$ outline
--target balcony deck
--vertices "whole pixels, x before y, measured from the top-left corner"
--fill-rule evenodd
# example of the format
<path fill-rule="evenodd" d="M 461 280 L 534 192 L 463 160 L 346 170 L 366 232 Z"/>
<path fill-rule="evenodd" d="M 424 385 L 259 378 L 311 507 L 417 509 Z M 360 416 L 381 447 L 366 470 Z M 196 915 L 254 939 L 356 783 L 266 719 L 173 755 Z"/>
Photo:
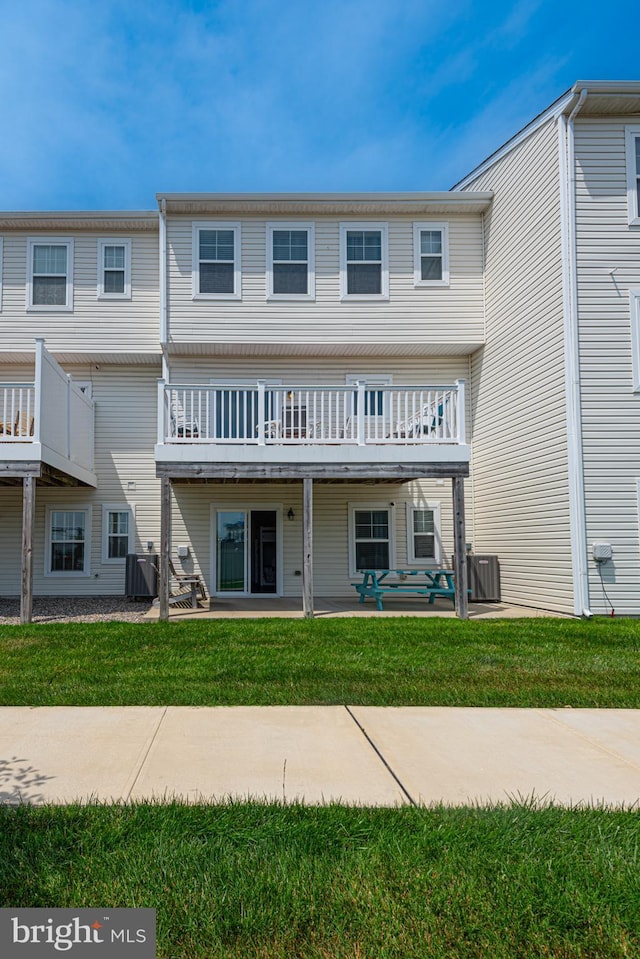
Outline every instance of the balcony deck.
<path fill-rule="evenodd" d="M 470 450 L 465 438 L 465 403 L 464 380 L 447 386 L 391 387 L 362 382 L 346 386 L 272 385 L 260 380 L 250 385 L 191 385 L 169 384 L 160 381 L 158 399 L 158 440 L 155 451 L 158 476 L 210 478 L 298 478 L 308 476 L 331 479 L 376 477 L 394 479 L 468 474 Z"/>
<path fill-rule="evenodd" d="M 32 476 L 96 486 L 97 482 L 94 470 L 94 404 L 74 383 L 45 348 L 43 340 L 36 340 L 35 377 L 33 383 L 0 383 L 0 482 L 15 482 L 26 476 Z"/>

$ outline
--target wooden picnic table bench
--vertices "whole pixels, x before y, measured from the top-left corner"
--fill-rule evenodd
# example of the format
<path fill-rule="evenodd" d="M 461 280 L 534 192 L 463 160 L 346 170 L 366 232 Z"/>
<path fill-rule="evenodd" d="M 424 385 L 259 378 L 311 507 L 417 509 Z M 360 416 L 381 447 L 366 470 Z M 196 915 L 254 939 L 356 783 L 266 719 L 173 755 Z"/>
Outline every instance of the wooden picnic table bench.
<path fill-rule="evenodd" d="M 429 597 L 429 603 L 433 604 L 437 596 L 449 598 L 455 606 L 455 596 L 454 571 L 445 570 L 419 569 L 421 570 L 386 569 L 388 570 L 367 570 L 363 572 L 363 583 L 354 584 L 355 589 L 360 595 L 359 603 L 364 603 L 366 597 L 375 598 L 378 610 L 383 611 L 382 596 L 386 593 L 423 595 Z M 388 580 L 389 576 L 399 577 L 396 582 Z"/>

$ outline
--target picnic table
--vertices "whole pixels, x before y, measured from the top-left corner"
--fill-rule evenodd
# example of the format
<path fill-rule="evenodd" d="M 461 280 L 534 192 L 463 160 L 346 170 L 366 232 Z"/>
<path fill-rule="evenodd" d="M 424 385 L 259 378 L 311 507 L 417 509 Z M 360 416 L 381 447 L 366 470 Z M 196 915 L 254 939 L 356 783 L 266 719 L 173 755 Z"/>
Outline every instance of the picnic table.
<path fill-rule="evenodd" d="M 400 569 L 386 569 L 384 570 L 364 570 L 362 583 L 354 584 L 356 590 L 360 595 L 359 603 L 364 603 L 366 597 L 375 598 L 378 610 L 383 611 L 382 597 L 385 593 L 398 594 L 414 594 L 428 596 L 431 605 L 437 596 L 449 598 L 455 606 L 454 571 L 439 569 L 404 570 Z M 387 577 L 396 577 L 397 581 L 388 580 Z"/>

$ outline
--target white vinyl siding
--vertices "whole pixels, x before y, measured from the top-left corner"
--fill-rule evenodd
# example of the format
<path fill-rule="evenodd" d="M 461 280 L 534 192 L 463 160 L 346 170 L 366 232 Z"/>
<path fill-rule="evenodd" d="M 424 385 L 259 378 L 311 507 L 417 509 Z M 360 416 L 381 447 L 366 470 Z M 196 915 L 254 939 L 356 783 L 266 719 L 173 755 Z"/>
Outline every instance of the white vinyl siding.
<path fill-rule="evenodd" d="M 98 240 L 98 280 L 97 295 L 99 299 L 131 299 L 131 241 L 127 239 L 110 238 Z"/>
<path fill-rule="evenodd" d="M 251 355 L 273 351 L 275 343 L 282 353 L 318 352 L 340 356 L 350 351 L 413 355 L 466 353 L 482 344 L 484 331 L 482 256 L 482 217 L 473 215 L 459 215 L 448 220 L 450 286 L 414 287 L 413 217 L 407 216 L 389 220 L 389 301 L 340 299 L 339 221 L 327 216 L 315 218 L 315 299 L 310 303 L 278 301 L 265 310 L 265 276 L 267 259 L 265 218 L 242 218 L 242 301 L 192 300 L 192 219 L 176 216 L 168 217 L 168 248 L 170 336 L 174 353 L 181 348 L 187 353 L 236 349 Z"/>
<path fill-rule="evenodd" d="M 625 134 L 627 183 L 628 221 L 630 225 L 640 225 L 640 125 L 626 127 Z"/>
<path fill-rule="evenodd" d="M 2 321 L 0 325 L 0 351 L 33 353 L 35 337 L 44 337 L 47 349 L 54 353 L 64 366 L 89 354 L 119 354 L 123 362 L 132 363 L 139 354 L 160 358 L 159 329 L 159 296 L 158 237 L 157 230 L 141 230 L 131 237 L 131 299 L 97 299 L 98 239 L 94 232 L 76 233 L 73 238 L 73 311 L 55 308 L 28 308 L 29 249 L 30 236 L 25 231 L 3 231 L 4 247 Z M 54 242 L 48 237 L 46 243 Z"/>
<path fill-rule="evenodd" d="M 241 298 L 240 224 L 236 223 L 214 221 L 193 224 L 193 299 L 215 299 L 232 300 Z"/>
<path fill-rule="evenodd" d="M 314 225 L 310 223 L 288 222 L 267 223 L 267 239 L 266 243 L 267 255 L 267 299 L 272 300 L 313 300 L 315 296 L 315 273 L 314 262 L 315 254 Z"/>
<path fill-rule="evenodd" d="M 4 238 L 0 237 L 0 313 L 2 310 L 2 305 L 3 283 L 3 239 Z"/>
<path fill-rule="evenodd" d="M 602 565 L 602 578 L 617 614 L 640 615 L 640 546 L 637 523 L 637 479 L 640 475 L 640 400 L 637 350 L 634 346 L 638 321 L 638 294 L 640 290 L 640 228 L 629 225 L 629 127 L 624 119 L 577 117 L 575 129 L 576 214 L 583 458 L 585 486 L 585 507 L 590 603 L 593 612 L 606 613 L 608 609 L 603 593 L 598 569 L 589 554 L 592 542 L 609 542 L 613 548 L 613 560 Z M 631 128 L 640 132 L 640 125 Z"/>
<path fill-rule="evenodd" d="M 486 259 L 486 347 L 473 355 L 471 391 L 473 398 L 473 478 L 471 487 L 475 508 L 475 529 L 469 528 L 466 535 L 475 552 L 499 555 L 503 601 L 573 614 L 574 604 L 567 459 L 564 324 L 557 124 L 551 120 L 468 185 L 470 190 L 494 189 L 494 202 L 484 218 Z"/>
<path fill-rule="evenodd" d="M 53 238 L 31 238 L 28 242 L 28 260 L 27 309 L 37 311 L 71 311 L 73 307 L 73 240 Z"/>
<path fill-rule="evenodd" d="M 53 576 L 88 576 L 90 572 L 91 534 L 91 509 L 57 509 L 49 508 L 47 512 L 47 545 L 45 561 L 45 574 Z"/>
<path fill-rule="evenodd" d="M 388 234 L 388 225 L 384 223 L 370 223 L 340 223 L 340 279 L 341 299 L 357 299 L 374 300 L 387 299 L 389 295 Z"/>
<path fill-rule="evenodd" d="M 448 225 L 443 222 L 424 222 L 414 224 L 414 283 L 416 287 L 425 286 L 449 286 L 449 258 Z"/>

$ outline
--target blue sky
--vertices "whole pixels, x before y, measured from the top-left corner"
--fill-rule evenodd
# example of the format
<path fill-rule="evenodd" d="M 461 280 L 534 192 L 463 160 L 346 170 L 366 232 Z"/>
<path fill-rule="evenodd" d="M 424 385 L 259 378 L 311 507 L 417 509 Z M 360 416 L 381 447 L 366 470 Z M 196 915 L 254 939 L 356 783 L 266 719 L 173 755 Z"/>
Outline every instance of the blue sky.
<path fill-rule="evenodd" d="M 156 191 L 401 191 L 446 189 L 579 79 L 640 79 L 636 4 L 616 1 L 606 4 L 523 0 L 519 3 L 428 0 L 151 0 L 0 0 L 0 210 L 153 209 Z"/>

